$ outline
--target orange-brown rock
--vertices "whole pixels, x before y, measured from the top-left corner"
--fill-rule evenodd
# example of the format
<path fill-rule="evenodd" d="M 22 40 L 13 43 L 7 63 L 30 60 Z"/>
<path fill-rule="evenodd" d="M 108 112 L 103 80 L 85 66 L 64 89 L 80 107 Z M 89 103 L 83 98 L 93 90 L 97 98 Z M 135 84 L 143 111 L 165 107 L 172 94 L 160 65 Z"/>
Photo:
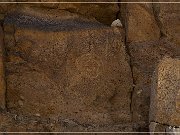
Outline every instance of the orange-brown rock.
<path fill-rule="evenodd" d="M 143 125 L 148 125 L 149 115 L 150 93 L 151 86 L 152 82 L 151 78 L 154 70 L 159 59 L 161 59 L 164 55 L 175 56 L 180 56 L 180 48 L 175 44 L 166 38 L 162 37 L 161 32 L 159 21 L 157 19 L 154 15 L 154 5 L 150 3 L 137 4 L 133 4 L 127 3 L 129 4 L 120 4 L 120 18 L 124 19 L 124 23 L 126 31 L 126 42 L 128 49 L 129 53 L 131 56 L 131 65 L 133 74 L 134 84 L 134 90 L 132 93 L 132 105 L 131 103 L 133 117 L 133 121 L 136 123 L 137 127 L 143 128 Z M 146 0 L 147 2 L 151 2 L 151 0 Z"/>
<path fill-rule="evenodd" d="M 154 17 L 153 10 L 151 4 L 133 4 L 130 3 L 126 4 L 125 12 L 126 12 L 125 18 L 126 20 L 127 38 L 127 42 L 140 42 L 147 41 L 158 40 L 160 37 L 160 31 L 158 26 Z"/>
<path fill-rule="evenodd" d="M 6 110 L 0 109 L 0 131 L 68 131 L 115 131 L 148 131 L 149 121 L 149 115 L 150 97 L 153 73 L 160 59 L 167 55 L 172 58 L 176 58 L 180 56 L 179 37 L 179 4 L 145 3 L 141 4 L 119 3 L 65 3 L 34 3 L 22 4 L 18 3 L 14 4 L 4 4 L 0 3 L 0 24 L 4 24 L 0 37 L 0 107 Z M 165 131 L 168 126 L 162 125 L 163 120 L 155 119 L 160 121 L 154 122 L 150 121 L 150 131 Z M 7 0 L 5 1 L 42 2 L 73 2 L 78 0 Z M 106 27 L 119 18 L 123 25 L 119 28 Z M 142 2 L 139 0 L 121 0 L 122 2 Z M 179 102 L 176 102 L 175 106 L 179 111 Z M 102 2 L 105 0 L 94 0 L 91 2 Z M 130 56 L 129 62 L 126 56 L 126 51 Z M 169 121 L 169 113 L 163 113 L 164 118 L 166 114 Z M 166 132 L 177 131 L 168 128 Z M 9 85 L 5 93 L 5 84 Z M 152 0 L 144 0 L 144 2 L 152 2 Z M 5 62 L 5 70 L 2 68 Z M 179 101 L 179 95 L 175 100 Z M 89 2 L 89 0 L 81 1 L 82 2 Z M 117 2 L 119 0 L 113 0 L 113 2 Z M 155 0 L 161 2 L 165 0 Z M 46 121 L 50 119 L 54 122 Z M 172 2 L 170 0 L 165 1 Z"/>
<path fill-rule="evenodd" d="M 151 104 L 150 117 L 150 121 L 154 121 L 160 123 L 175 126 L 179 126 L 180 124 L 180 77 L 180 60 L 177 58 L 172 59 L 172 58 L 165 57 L 158 65 L 158 66 L 154 74 L 153 83 L 151 94 Z"/>
<path fill-rule="evenodd" d="M 31 116 L 35 115 L 35 116 L 56 118 L 61 117 L 75 120 L 83 124 L 101 124 L 126 123 L 131 121 L 130 106 L 130 93 L 132 89 L 132 80 L 131 73 L 124 46 L 124 37 L 123 30 L 116 28 L 107 27 L 93 20 L 88 20 L 71 13 L 65 12 L 57 12 L 57 10 L 46 11 L 46 16 L 38 9 L 32 10 L 28 8 L 11 12 L 6 16 L 4 27 L 8 31 L 14 30 L 14 34 L 5 32 L 6 37 L 12 39 L 12 42 L 7 42 L 6 47 L 7 51 L 6 73 L 7 71 L 7 107 L 10 112 Z"/>
<path fill-rule="evenodd" d="M 174 44 L 170 42 L 167 39 L 163 38 L 161 40 L 148 42 L 136 43 L 129 44 L 129 48 L 131 55 L 132 68 L 133 72 L 134 84 L 134 90 L 132 94 L 132 105 L 133 121 L 137 123 L 139 123 L 141 128 L 148 123 L 149 119 L 149 114 L 150 98 L 150 94 L 152 82 L 152 79 L 153 73 L 159 60 L 163 58 L 166 55 L 170 55 L 168 56 L 175 57 L 180 56 L 180 49 Z"/>
<path fill-rule="evenodd" d="M 5 94 L 6 88 L 5 83 L 5 79 L 4 64 L 4 54 L 3 56 L 4 52 L 3 48 L 4 46 L 3 38 L 4 36 L 3 31 L 1 25 L 0 27 L 0 107 L 1 109 L 5 109 Z"/>
<path fill-rule="evenodd" d="M 180 32 L 179 17 L 180 11 L 179 4 L 175 3 L 170 3 L 162 4 L 164 3 L 160 3 L 156 4 L 153 4 L 154 10 L 155 15 L 158 21 L 159 25 L 161 29 L 161 32 L 171 41 L 177 44 L 178 45 L 180 45 Z M 168 2 L 179 2 L 179 0 L 165 0 Z M 163 2 L 163 0 L 158 0 L 159 2 Z"/>

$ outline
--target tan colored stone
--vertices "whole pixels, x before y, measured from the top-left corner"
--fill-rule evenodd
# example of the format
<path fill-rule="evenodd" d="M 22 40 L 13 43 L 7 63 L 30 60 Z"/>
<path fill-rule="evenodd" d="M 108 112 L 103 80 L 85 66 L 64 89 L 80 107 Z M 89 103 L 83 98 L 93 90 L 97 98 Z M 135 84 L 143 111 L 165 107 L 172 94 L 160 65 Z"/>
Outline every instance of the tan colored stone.
<path fill-rule="evenodd" d="M 154 121 L 165 124 L 169 125 L 178 126 L 180 125 L 180 112 L 179 112 L 177 104 L 179 104 L 179 100 L 180 82 L 180 61 L 178 58 L 174 59 L 166 57 L 159 63 L 153 79 L 153 85 L 151 93 L 151 104 L 150 117 L 150 121 Z"/>
<path fill-rule="evenodd" d="M 148 123 L 149 119 L 149 114 L 150 98 L 150 94 L 152 82 L 153 71 L 154 71 L 159 60 L 163 58 L 166 55 L 170 55 L 168 56 L 175 57 L 180 56 L 180 49 L 166 39 L 162 39 L 158 41 L 153 41 L 138 43 L 133 43 L 129 44 L 129 48 L 131 55 L 131 60 L 133 73 L 134 83 L 134 90 L 132 94 L 132 105 L 131 103 L 132 108 L 133 120 L 135 123 L 139 123 L 140 128 L 142 128 Z"/>
<path fill-rule="evenodd" d="M 0 107 L 1 109 L 5 109 L 5 92 L 6 88 L 5 83 L 5 78 L 4 73 L 5 75 L 4 68 L 4 64 L 3 61 L 4 63 L 4 58 L 3 53 L 4 55 L 3 46 L 4 48 L 3 38 L 4 36 L 3 31 L 1 25 L 0 28 Z"/>
<path fill-rule="evenodd" d="M 163 34 L 170 40 L 178 45 L 180 45 L 180 30 L 179 19 L 180 9 L 179 4 L 173 3 L 175 4 L 169 3 L 165 4 L 161 3 L 158 3 L 153 5 L 154 7 L 155 15 L 159 23 L 159 25 Z M 168 2 L 179 2 L 179 0 L 165 0 Z M 158 0 L 157 1 L 161 2 L 164 0 Z"/>
<path fill-rule="evenodd" d="M 153 14 L 153 12 L 152 8 L 150 4 L 149 5 L 145 4 L 130 4 L 130 3 L 126 5 L 126 20 L 127 38 L 127 42 L 141 42 L 145 41 L 158 40 L 160 37 L 160 31 L 157 24 Z"/>
<path fill-rule="evenodd" d="M 84 124 L 99 124 L 126 123 L 131 121 L 130 104 L 130 93 L 132 89 L 132 80 L 130 68 L 125 51 L 123 38 L 124 38 L 123 30 L 116 28 L 106 27 L 93 20 L 84 19 L 76 15 L 69 13 L 65 14 L 64 12 L 60 13 L 56 10 L 46 11 L 46 15 L 42 14 L 42 11 L 37 10 L 33 11 L 29 9 L 20 9 L 9 14 L 5 20 L 5 25 L 14 24 L 15 31 L 13 36 L 16 44 L 8 48 L 9 48 L 6 66 L 7 78 L 7 106 L 9 111 L 30 116 L 38 114 L 41 117 L 49 117 L 54 118 L 61 117 L 71 119 Z M 53 17 L 58 15 L 62 15 L 55 19 Z M 80 20 L 76 23 L 76 18 Z M 10 45 L 6 44 L 7 48 Z"/>

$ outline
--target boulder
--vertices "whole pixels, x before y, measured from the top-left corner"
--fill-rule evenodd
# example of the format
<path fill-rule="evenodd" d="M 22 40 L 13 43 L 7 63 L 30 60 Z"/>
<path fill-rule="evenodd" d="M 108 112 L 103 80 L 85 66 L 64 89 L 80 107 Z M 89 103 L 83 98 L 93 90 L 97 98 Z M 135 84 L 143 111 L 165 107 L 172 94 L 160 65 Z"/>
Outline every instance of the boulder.
<path fill-rule="evenodd" d="M 160 30 L 155 19 L 153 12 L 152 5 L 150 4 L 133 4 L 129 3 L 121 6 L 125 6 L 125 16 L 124 14 L 125 20 L 127 40 L 128 43 L 135 42 L 142 42 L 147 41 L 158 40 L 160 37 Z"/>
<path fill-rule="evenodd" d="M 131 121 L 130 105 L 131 103 L 130 94 L 132 90 L 132 77 L 127 55 L 125 51 L 124 42 L 124 34 L 123 29 L 107 27 L 92 19 L 85 19 L 75 14 L 63 11 L 58 13 L 57 10 L 43 10 L 37 9 L 23 8 L 12 12 L 8 13 L 4 23 L 5 37 L 5 47 L 7 51 L 6 71 L 7 75 L 7 104 L 8 110 L 12 113 L 16 113 L 31 116 L 38 116 L 44 118 L 56 118 L 61 117 L 65 119 L 72 119 L 83 124 L 101 124 L 126 123 Z"/>
<path fill-rule="evenodd" d="M 180 61 L 178 58 L 174 58 L 166 57 L 160 61 L 154 74 L 152 91 L 151 92 L 151 97 L 150 116 L 150 121 L 154 121 L 156 122 L 174 126 L 179 126 L 180 124 L 180 98 Z"/>
<path fill-rule="evenodd" d="M 158 4 L 153 4 L 154 11 L 156 19 L 163 35 L 165 36 L 171 41 L 177 44 L 178 45 L 180 45 L 180 41 L 179 37 L 180 33 L 179 16 L 180 12 L 179 4 L 171 3 L 162 4 L 164 3 L 156 3 Z M 179 2 L 179 0 L 166 0 L 166 2 Z M 163 0 L 162 0 L 158 0 L 156 1 L 163 2 Z"/>
<path fill-rule="evenodd" d="M 152 41 L 137 43 L 133 43 L 129 44 L 129 49 L 131 56 L 131 61 L 133 74 L 134 82 L 134 89 L 132 95 L 132 108 L 133 120 L 135 123 L 139 123 L 139 125 L 141 128 L 148 124 L 149 119 L 149 115 L 150 97 L 151 90 L 152 80 L 153 73 L 159 60 L 163 58 L 166 55 L 170 55 L 168 56 L 175 57 L 180 56 L 180 49 L 170 42 L 165 38 L 161 39 L 156 41 Z"/>

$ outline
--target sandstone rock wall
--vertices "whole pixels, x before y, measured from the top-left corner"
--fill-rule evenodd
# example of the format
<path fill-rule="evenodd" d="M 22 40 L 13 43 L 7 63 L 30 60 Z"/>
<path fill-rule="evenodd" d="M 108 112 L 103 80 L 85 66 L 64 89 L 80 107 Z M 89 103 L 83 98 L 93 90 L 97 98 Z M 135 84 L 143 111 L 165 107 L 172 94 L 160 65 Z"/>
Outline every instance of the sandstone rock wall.
<path fill-rule="evenodd" d="M 142 4 L 118 3 L 109 4 L 101 3 L 48 3 L 24 4 L 17 3 L 13 4 L 0 4 L 0 80 L 0 131 L 107 131 L 148 131 L 149 126 L 152 131 L 166 131 L 168 126 L 176 126 L 176 129 L 180 124 L 179 113 L 173 113 L 172 118 L 169 113 L 160 108 L 175 107 L 179 108 L 179 97 L 175 103 L 175 96 L 179 91 L 179 79 L 171 80 L 166 81 L 166 77 L 160 80 L 165 80 L 161 87 L 152 87 L 156 78 L 161 78 L 161 68 L 154 77 L 154 72 L 158 67 L 158 63 L 165 57 L 171 57 L 171 59 L 177 59 L 180 55 L 179 37 L 180 33 L 179 26 L 179 4 L 174 4 L 146 3 Z M 163 103 L 158 97 L 165 94 L 157 94 L 162 88 L 168 97 L 172 97 L 172 100 Z M 173 63 L 164 65 L 162 74 L 164 74 L 164 69 L 168 68 L 168 75 L 174 74 L 174 70 L 178 70 L 178 65 L 173 68 L 167 66 Z M 120 19 L 122 23 L 122 27 L 110 27 L 111 23 L 116 19 Z M 45 0 L 37 0 L 37 2 L 42 2 Z M 145 0 L 149 3 L 153 0 Z M 172 86 L 176 83 L 177 87 Z M 168 81 L 168 87 L 165 85 Z M 151 110 L 149 110 L 150 106 L 151 101 Z M 175 117 L 175 121 L 171 120 Z"/>
<path fill-rule="evenodd" d="M 153 4 L 149 3 L 139 4 L 131 4 L 121 4 L 120 7 L 121 7 L 119 17 L 122 18 L 125 26 L 126 34 L 126 43 L 127 51 L 130 56 L 130 63 L 132 70 L 134 82 L 134 89 L 132 93 L 132 110 L 133 120 L 136 124 L 134 125 L 141 130 L 145 126 L 142 126 L 148 124 L 149 114 L 150 95 L 151 91 L 152 79 L 151 79 L 156 66 L 160 59 L 162 59 L 165 55 L 175 57 L 180 55 L 180 50 L 179 43 L 174 41 L 178 41 L 178 38 L 175 36 L 171 36 L 175 39 L 170 39 L 168 35 L 164 33 L 164 29 L 170 28 L 174 29 L 173 33 L 179 35 L 180 33 L 178 29 L 179 25 L 175 24 L 177 22 L 179 10 L 177 10 L 178 4 L 158 4 L 160 3 Z M 165 18 L 168 16 L 174 18 L 172 19 L 168 18 L 166 23 Z M 160 12 L 164 17 L 163 19 L 160 15 Z M 169 10 L 165 10 L 168 5 Z M 166 24 L 171 21 L 173 21 L 173 23 Z M 173 16 L 170 15 L 170 12 L 173 13 Z M 161 23 L 162 19 L 164 22 L 164 24 Z M 151 2 L 151 0 L 147 0 L 147 2 Z"/>
<path fill-rule="evenodd" d="M 180 118 L 179 120 L 180 112 L 180 100 L 179 102 L 180 96 L 179 90 L 180 88 L 180 61 L 178 58 L 174 59 L 170 58 L 164 58 L 159 64 L 154 74 L 152 91 L 151 100 L 151 106 L 150 117 L 150 121 L 153 121 L 169 125 L 173 125 L 178 127 L 180 123 Z"/>

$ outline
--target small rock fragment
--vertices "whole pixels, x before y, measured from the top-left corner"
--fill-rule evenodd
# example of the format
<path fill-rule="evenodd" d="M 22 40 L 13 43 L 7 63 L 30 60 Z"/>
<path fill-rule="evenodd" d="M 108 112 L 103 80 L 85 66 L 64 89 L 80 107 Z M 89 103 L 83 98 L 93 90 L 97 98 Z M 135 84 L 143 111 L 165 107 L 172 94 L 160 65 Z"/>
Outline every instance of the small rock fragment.
<path fill-rule="evenodd" d="M 120 19 L 117 19 L 113 21 L 111 25 L 111 27 L 122 27 L 122 23 L 121 23 Z"/>

